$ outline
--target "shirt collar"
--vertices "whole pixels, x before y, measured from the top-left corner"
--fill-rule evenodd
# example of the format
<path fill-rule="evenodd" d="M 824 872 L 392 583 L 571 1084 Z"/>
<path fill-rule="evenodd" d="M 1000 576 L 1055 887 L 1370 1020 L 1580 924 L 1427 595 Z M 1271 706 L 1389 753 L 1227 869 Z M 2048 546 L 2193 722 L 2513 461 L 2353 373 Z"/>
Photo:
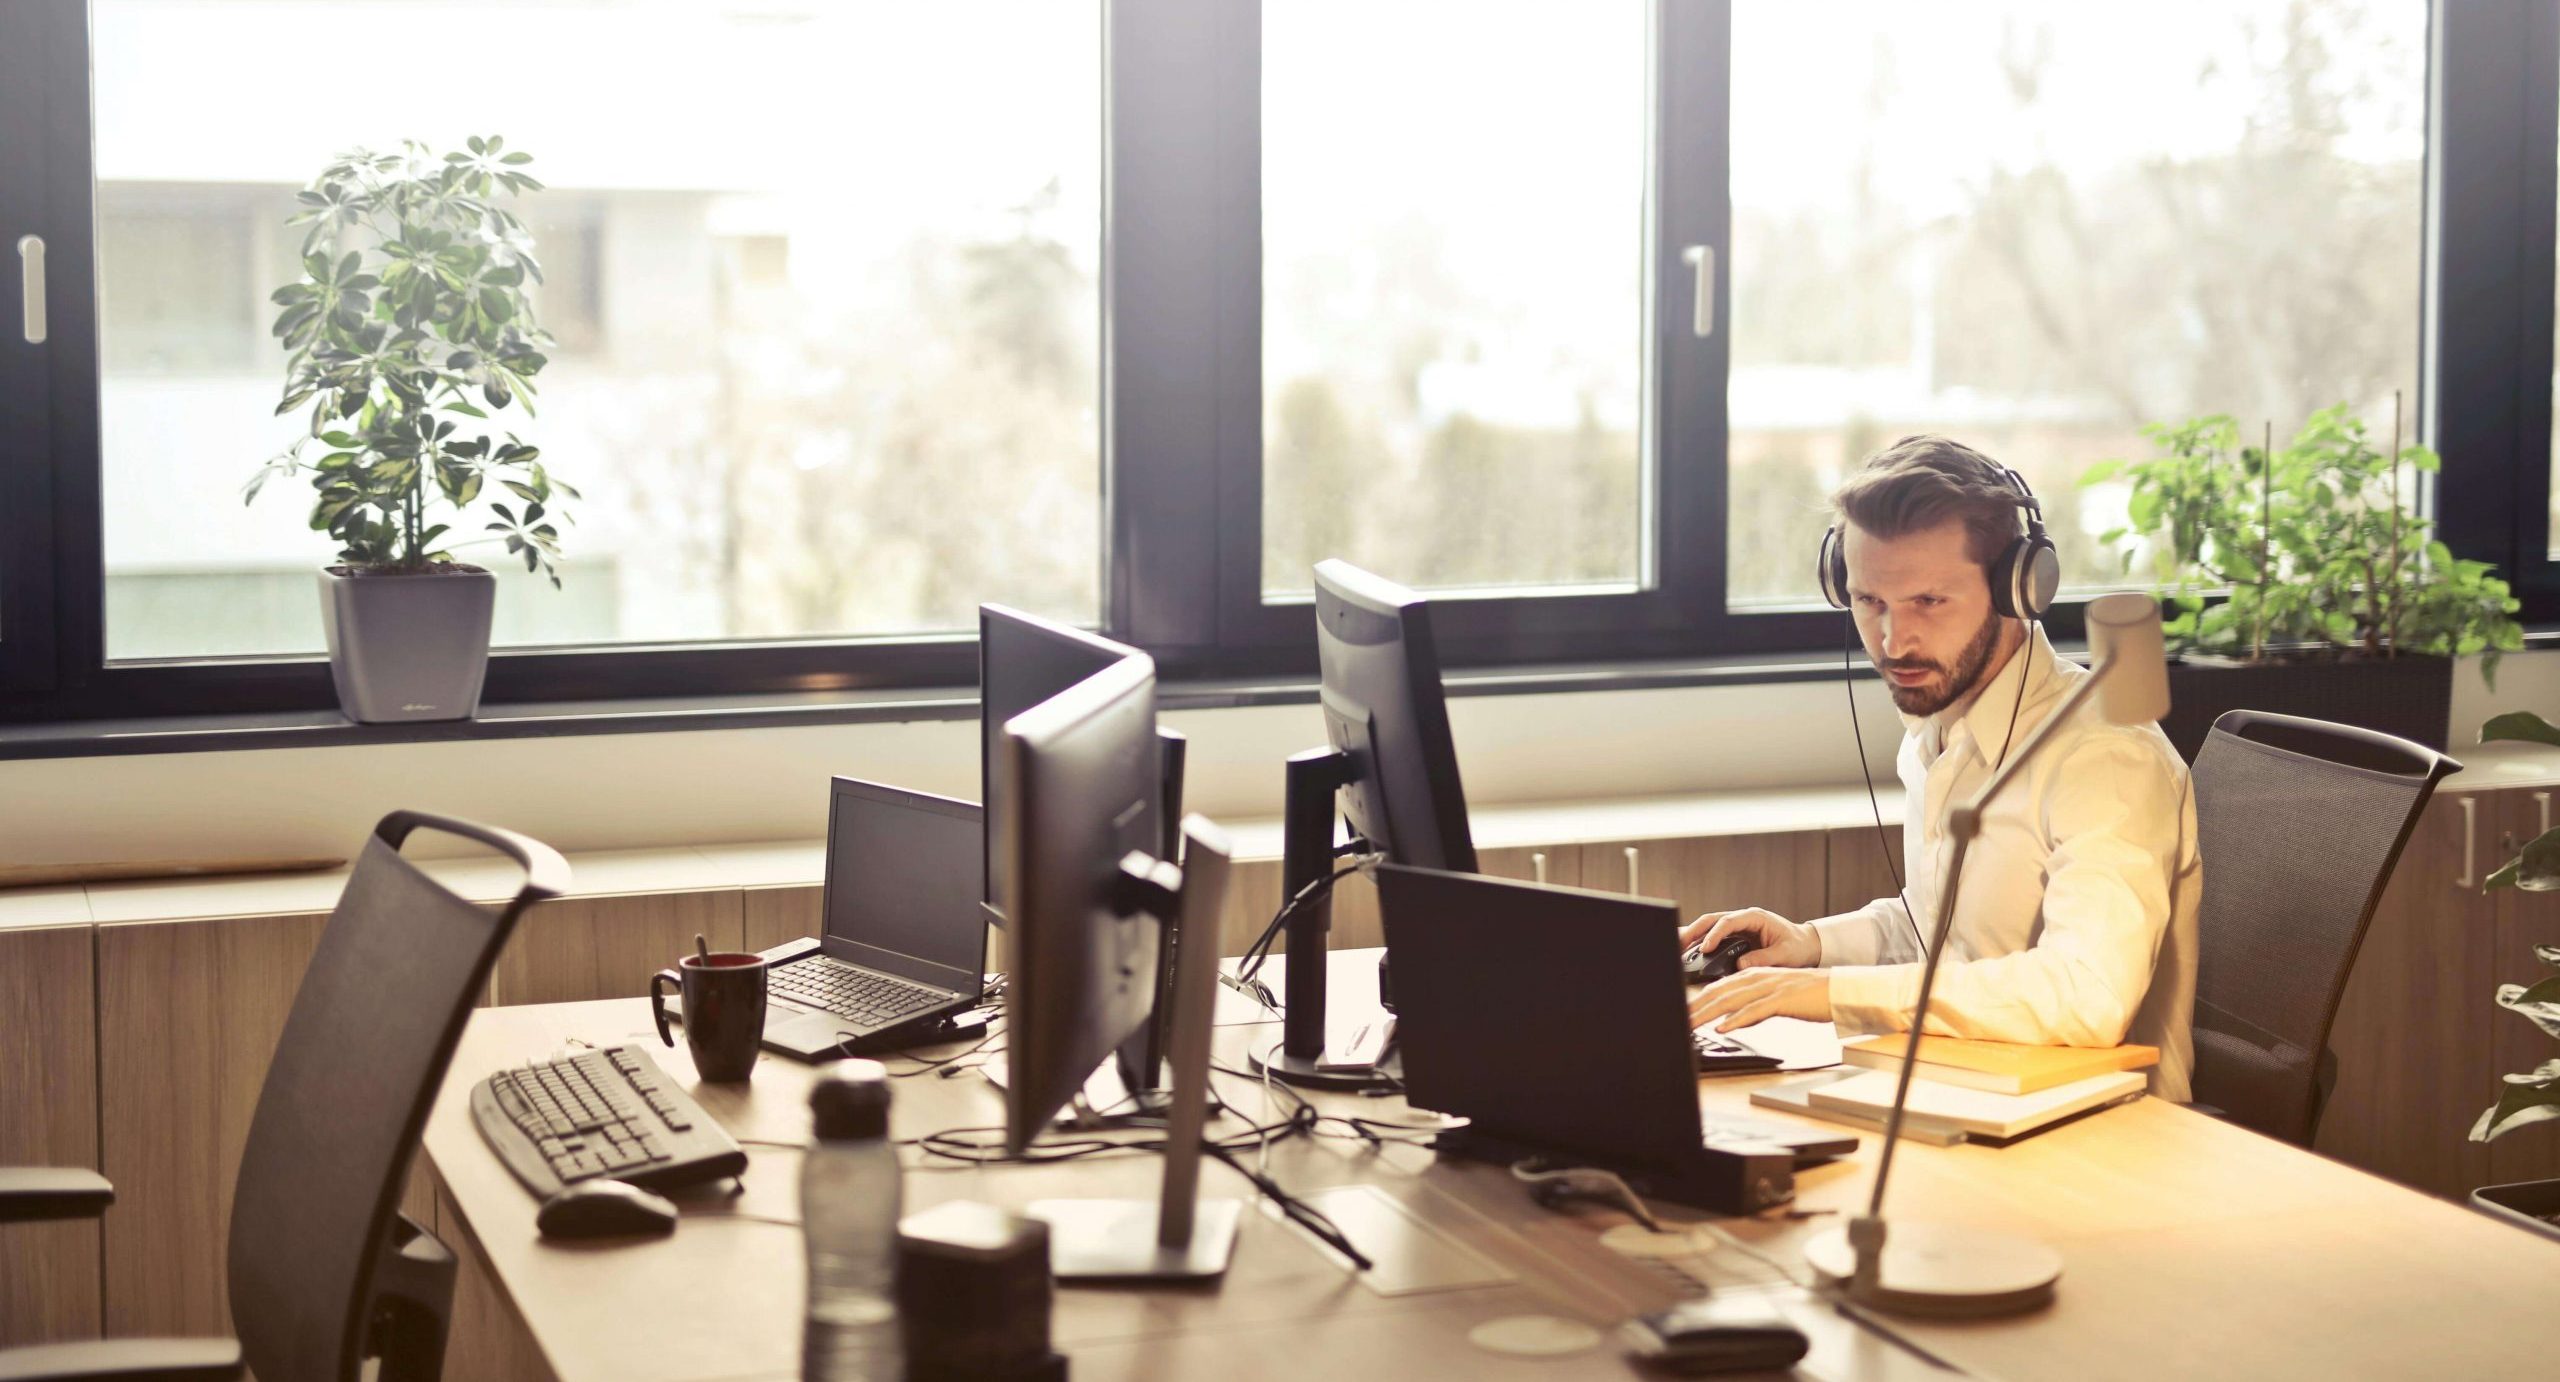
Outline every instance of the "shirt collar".
<path fill-rule="evenodd" d="M 2054 665 L 2058 660 L 2038 624 L 1998 673 L 1957 702 L 1929 717 L 1902 716 L 1908 732 L 1928 735 L 1942 752 L 1960 722 L 1968 728 L 1973 749 L 1986 767 L 1995 764 L 2010 733 L 2013 713 L 2026 724 L 2020 699 L 2020 679 L 2032 675 L 2037 679 L 2027 694 L 2041 700 L 2044 688 L 2055 684 Z"/>

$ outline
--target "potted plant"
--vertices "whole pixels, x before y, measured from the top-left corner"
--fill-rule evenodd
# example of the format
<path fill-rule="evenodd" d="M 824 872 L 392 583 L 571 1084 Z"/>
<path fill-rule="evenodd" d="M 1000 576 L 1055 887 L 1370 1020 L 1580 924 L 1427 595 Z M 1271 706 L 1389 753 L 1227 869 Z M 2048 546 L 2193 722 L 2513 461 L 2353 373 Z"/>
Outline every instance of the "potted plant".
<path fill-rule="evenodd" d="M 2341 404 L 2315 413 L 2288 446 L 2243 446 L 2233 418 L 2217 415 L 2144 428 L 2162 453 L 2146 461 L 2102 461 L 2079 477 L 2083 487 L 2120 477 L 2131 480 L 2127 525 L 2101 536 L 2119 549 L 2125 571 L 2147 552 L 2179 661 L 2172 669 L 2173 712 L 2161 725 L 2190 760 L 2223 710 L 2249 708 L 2349 722 L 2443 749 L 2449 729 L 2452 658 L 2477 654 L 2489 678 L 2501 653 L 2522 648 L 2515 601 L 2487 563 L 2456 559 L 2404 501 L 2402 471 L 2434 472 L 2440 460 L 2425 446 L 2400 446 L 2397 423 L 2387 452 L 2372 445 L 2364 423 Z"/>
<path fill-rule="evenodd" d="M 538 449 L 515 436 L 463 435 L 464 423 L 530 400 L 551 339 L 536 325 L 528 292 L 541 273 L 523 223 L 498 200 L 542 186 L 524 168 L 530 156 L 475 135 L 463 149 L 438 156 L 413 140 L 397 153 L 352 152 L 333 160 L 301 194 L 302 277 L 272 294 L 282 310 L 272 329 L 289 354 L 279 415 L 310 406 L 308 432 L 250 479 L 247 500 L 279 475 L 305 475 L 317 492 L 309 523 L 341 543 L 338 562 L 320 572 L 322 608 L 335 689 L 346 716 L 361 722 L 456 719 L 475 713 L 487 663 L 495 581 L 490 571 L 457 561 L 444 537 L 493 479 L 515 497 L 487 505 L 489 538 L 558 585 L 560 499 L 580 496 L 544 471 Z"/>
<path fill-rule="evenodd" d="M 2481 1114 L 2469 1135 L 2481 1143 L 2535 1123 L 2560 1119 L 2560 1059 L 2553 1059 L 2530 1071 L 2504 1075 L 2497 1100 Z M 2560 1238 L 2560 1179 L 2480 1187 L 2471 1196 L 2476 1207 L 2552 1236 Z M 2560 827 L 2527 843 L 2515 858 L 2484 879 L 2484 890 L 2511 887 L 2530 892 L 2560 891 Z M 2493 998 L 2499 1006 L 2526 1018 L 2548 1035 L 2560 1039 L 2560 972 L 2529 985 L 2501 984 Z M 2495 717 L 2482 726 L 2480 740 L 2520 740 L 2560 746 L 2560 729 L 2531 712 L 2515 712 Z M 2543 963 L 2560 971 L 2560 947 L 2536 945 L 2535 954 Z"/>

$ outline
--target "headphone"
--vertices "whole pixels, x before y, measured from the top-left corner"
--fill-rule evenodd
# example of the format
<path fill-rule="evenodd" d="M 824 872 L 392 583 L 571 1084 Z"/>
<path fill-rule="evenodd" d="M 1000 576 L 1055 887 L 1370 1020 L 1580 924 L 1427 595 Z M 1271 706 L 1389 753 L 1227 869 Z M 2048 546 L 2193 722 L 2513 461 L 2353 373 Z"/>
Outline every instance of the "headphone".
<path fill-rule="evenodd" d="M 1996 616 L 2026 620 L 2038 620 L 2053 605 L 2059 586 L 2059 558 L 2042 520 L 2040 502 L 2017 470 L 1986 460 L 1998 473 L 1999 483 L 2015 491 L 2025 527 L 1985 568 Z M 1816 576 L 1823 596 L 1831 608 L 1851 609 L 1842 530 L 1837 523 L 1825 529 L 1819 551 Z"/>

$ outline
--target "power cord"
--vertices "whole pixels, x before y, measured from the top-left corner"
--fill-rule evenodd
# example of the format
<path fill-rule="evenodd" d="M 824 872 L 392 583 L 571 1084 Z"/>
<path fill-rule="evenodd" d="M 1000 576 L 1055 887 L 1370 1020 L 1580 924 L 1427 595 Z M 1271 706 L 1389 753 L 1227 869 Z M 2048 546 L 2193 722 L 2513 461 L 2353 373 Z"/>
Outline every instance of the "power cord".
<path fill-rule="evenodd" d="M 1288 919 L 1302 906 L 1315 897 L 1328 894 L 1341 879 L 1386 861 L 1384 852 L 1368 852 L 1354 855 L 1350 862 L 1303 886 L 1280 907 L 1241 960 L 1235 984 L 1255 986 L 1266 1008 L 1277 1011 L 1279 1006 L 1258 983 L 1258 974 L 1273 944 L 1281 933 Z"/>

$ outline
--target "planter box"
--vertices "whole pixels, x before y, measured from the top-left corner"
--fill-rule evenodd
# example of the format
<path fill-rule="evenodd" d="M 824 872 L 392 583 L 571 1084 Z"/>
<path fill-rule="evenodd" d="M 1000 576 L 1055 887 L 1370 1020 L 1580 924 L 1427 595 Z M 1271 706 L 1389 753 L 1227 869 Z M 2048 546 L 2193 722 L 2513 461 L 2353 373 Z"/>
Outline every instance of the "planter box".
<path fill-rule="evenodd" d="M 2160 725 L 2182 757 L 2192 763 L 2215 719 L 2232 709 L 2258 710 L 2349 724 L 2393 735 L 2441 752 L 2447 747 L 2451 709 L 2453 660 L 2417 654 L 2392 659 L 2245 664 L 2190 658 L 2174 662 L 2168 667 L 2172 709 Z"/>
<path fill-rule="evenodd" d="M 343 712 L 353 721 L 371 723 L 465 719 L 476 713 L 487 663 L 495 593 L 494 575 L 472 566 L 431 574 L 350 573 L 343 567 L 320 572 L 324 624 L 334 683 Z"/>
<path fill-rule="evenodd" d="M 2560 1180 L 2543 1180 L 2484 1187 L 2474 1190 L 2470 1198 L 2474 1207 L 2493 1216 L 2541 1234 L 2560 1240 L 2560 1226 L 2552 1222 L 2550 1216 L 2560 1215 Z"/>

